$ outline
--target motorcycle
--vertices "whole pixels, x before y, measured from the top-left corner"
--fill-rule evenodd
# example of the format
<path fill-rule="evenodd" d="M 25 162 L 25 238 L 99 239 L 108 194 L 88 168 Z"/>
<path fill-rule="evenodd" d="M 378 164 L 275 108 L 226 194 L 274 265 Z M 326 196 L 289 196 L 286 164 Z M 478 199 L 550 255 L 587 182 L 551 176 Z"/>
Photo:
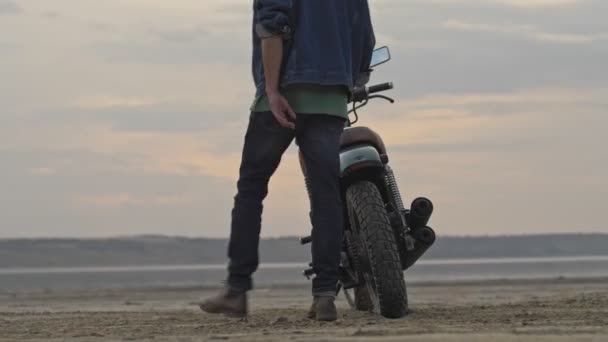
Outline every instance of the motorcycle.
<path fill-rule="evenodd" d="M 405 208 L 393 171 L 389 165 L 389 159 L 386 148 L 379 134 L 367 127 L 362 126 L 352 127 L 358 120 L 357 110 L 363 108 L 371 99 L 384 99 L 394 104 L 394 99 L 379 93 L 392 89 L 394 84 L 389 82 L 368 87 L 358 87 L 353 92 L 351 101 L 353 106 L 349 113 L 354 115 L 354 121 L 349 120 L 341 138 L 340 162 L 341 166 L 341 189 L 344 206 L 345 224 L 339 271 L 339 280 L 336 293 L 343 291 L 350 306 L 356 310 L 374 312 L 388 318 L 400 318 L 406 316 L 409 310 L 404 271 L 411 267 L 433 244 L 436 239 L 435 231 L 427 225 L 433 212 L 433 203 L 427 198 L 417 198 L 411 204 L 409 209 Z M 371 69 L 391 60 L 389 47 L 382 47 L 373 51 Z M 310 196 L 310 188 L 303 159 L 300 152 L 300 164 L 303 172 L 307 190 Z M 303 273 L 308 279 L 314 276 L 314 270 L 311 263 Z M 312 242 L 311 235 L 300 239 L 302 245 Z"/>

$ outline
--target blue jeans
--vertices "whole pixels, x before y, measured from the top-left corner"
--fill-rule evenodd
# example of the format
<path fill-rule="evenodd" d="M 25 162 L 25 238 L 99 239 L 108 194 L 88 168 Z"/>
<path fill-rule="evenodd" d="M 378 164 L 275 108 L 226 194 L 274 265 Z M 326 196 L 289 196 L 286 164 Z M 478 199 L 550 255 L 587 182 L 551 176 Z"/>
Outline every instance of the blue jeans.
<path fill-rule="evenodd" d="M 344 128 L 344 120 L 338 117 L 320 114 L 307 114 L 297 115 L 295 130 L 290 130 L 279 125 L 271 112 L 252 112 L 244 143 L 240 172 L 232 215 L 231 233 L 228 252 L 230 258 L 228 284 L 232 288 L 244 291 L 252 290 L 252 275 L 259 266 L 259 255 L 258 251 L 263 207 L 263 201 L 267 195 L 269 180 L 279 165 L 283 154 L 295 138 L 303 155 L 310 184 L 311 197 L 312 245 L 312 258 L 316 276 L 313 281 L 313 294 L 317 296 L 334 296 L 337 284 L 343 232 L 343 213 L 340 189 L 340 164 L 339 160 L 340 138 Z"/>

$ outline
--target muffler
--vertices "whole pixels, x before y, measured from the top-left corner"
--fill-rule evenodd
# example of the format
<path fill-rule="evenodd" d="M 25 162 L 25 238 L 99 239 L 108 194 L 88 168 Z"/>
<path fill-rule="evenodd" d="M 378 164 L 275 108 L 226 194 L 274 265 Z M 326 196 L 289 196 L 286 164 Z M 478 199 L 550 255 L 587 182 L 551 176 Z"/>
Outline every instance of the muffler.
<path fill-rule="evenodd" d="M 431 201 L 426 198 L 417 198 L 412 203 L 409 211 L 405 212 L 405 218 L 408 228 L 406 239 L 406 248 L 402 250 L 401 257 L 403 270 L 406 270 L 416 263 L 425 252 L 432 246 L 436 239 L 435 233 L 433 229 L 427 226 L 433 212 L 434 207 Z"/>
<path fill-rule="evenodd" d="M 417 229 L 426 227 L 429 221 L 434 209 L 432 202 L 426 198 L 417 198 L 412 202 L 410 210 L 405 213 L 406 222 L 408 227 L 412 230 L 417 230 Z"/>

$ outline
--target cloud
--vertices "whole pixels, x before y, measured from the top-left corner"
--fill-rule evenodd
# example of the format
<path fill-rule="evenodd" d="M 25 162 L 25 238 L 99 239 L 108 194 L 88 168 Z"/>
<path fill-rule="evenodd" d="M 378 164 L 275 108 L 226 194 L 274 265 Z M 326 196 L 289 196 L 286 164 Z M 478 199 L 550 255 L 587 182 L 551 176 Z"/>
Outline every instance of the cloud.
<path fill-rule="evenodd" d="M 69 20 L 72 19 L 63 14 L 59 12 L 52 10 L 46 10 L 41 12 L 40 11 L 40 16 L 47 19 L 54 20 Z"/>
<path fill-rule="evenodd" d="M 116 194 L 79 195 L 73 199 L 75 206 L 84 207 L 101 210 L 115 209 L 129 207 L 147 207 L 145 208 L 155 207 L 176 206 L 185 205 L 193 200 L 177 195 L 164 195 L 142 196 L 134 194 L 124 193 L 118 193 Z"/>
<path fill-rule="evenodd" d="M 181 176 L 200 176 L 211 177 L 224 181 L 230 181 L 235 178 L 237 166 L 240 159 L 240 152 L 235 141 L 242 140 L 242 132 L 230 127 L 211 133 L 202 132 L 134 131 L 116 129 L 106 124 L 77 123 L 69 125 L 63 124 L 34 126 L 18 128 L 4 135 L 8 142 L 2 149 L 15 153 L 21 150 L 39 151 L 38 153 L 52 157 L 44 166 L 62 172 L 74 168 L 81 168 L 107 172 L 126 174 L 133 176 L 140 174 L 163 174 Z M 221 139 L 214 139 L 223 135 L 232 138 L 227 147 L 215 147 Z M 39 167 L 41 161 L 23 167 L 27 170 Z"/>
<path fill-rule="evenodd" d="M 589 208 L 560 202 L 560 196 L 544 196 L 557 188 L 574 196 L 584 193 L 594 204 L 603 178 L 607 166 L 593 150 L 600 144 L 608 90 L 547 88 L 488 94 L 439 94 L 398 101 L 398 105 L 371 107 L 362 113 L 361 124 L 368 125 L 379 132 L 387 142 L 391 162 L 407 200 L 422 194 L 431 197 L 440 209 L 432 222 L 445 234 L 488 233 L 487 227 L 492 226 L 492 231 L 523 232 L 542 223 L 557 231 L 569 229 L 573 223 L 564 215 L 555 215 L 555 208 L 565 206 L 588 214 Z M 148 132 L 124 131 L 101 125 L 82 125 L 66 126 L 45 124 L 13 132 L 14 136 L 4 136 L 15 145 L 2 151 L 4 167 L 0 175 L 9 184 L 4 193 L 18 195 L 6 198 L 0 219 L 2 226 L 21 227 L 34 234 L 59 231 L 88 236 L 142 233 L 166 233 L 169 226 L 172 234 L 226 236 L 229 222 L 229 214 L 239 162 L 243 128 L 232 130 L 231 152 L 214 151 L 215 136 L 190 132 Z M 304 234 L 308 229 L 306 196 L 294 149 L 290 149 L 272 182 L 270 196 L 266 202 L 265 235 Z M 511 207 L 527 219 L 517 227 L 496 220 L 498 208 Z M 482 209 L 473 225 L 461 213 L 471 207 Z M 531 209 L 516 201 L 523 192 L 534 202 L 545 198 Z M 29 219 L 21 207 L 24 202 L 39 215 Z M 372 115 L 372 108 L 391 112 L 384 116 Z M 576 181 L 582 172 L 586 179 Z M 38 224 L 45 229 L 32 228 Z"/>
<path fill-rule="evenodd" d="M 0 0 L 0 15 L 7 14 L 14 14 L 22 12 L 22 10 L 20 6 L 15 2 L 11 0 Z"/>
<path fill-rule="evenodd" d="M 597 14 L 608 11 L 608 1 L 587 0 L 569 4 L 563 3 L 545 4 L 549 7 L 526 8 L 507 6 L 492 1 L 470 1 L 458 2 L 442 1 L 431 3 L 427 1 L 395 1 L 373 2 L 375 27 L 378 34 L 378 44 L 390 46 L 393 53 L 393 60 L 374 71 L 373 80 L 382 81 L 394 80 L 397 96 L 414 98 L 421 95 L 441 93 L 468 94 L 477 92 L 506 93 L 521 89 L 540 88 L 550 86 L 579 87 L 608 87 L 608 69 L 604 67 L 604 56 L 608 50 L 607 28 Z"/>
<path fill-rule="evenodd" d="M 448 29 L 460 31 L 473 32 L 487 32 L 508 35 L 519 36 L 528 39 L 559 44 L 589 44 L 599 40 L 603 40 L 608 38 L 608 34 L 603 33 L 599 34 L 590 35 L 566 33 L 560 33 L 544 32 L 533 26 L 529 25 L 524 26 L 508 25 L 499 25 L 477 24 L 454 20 L 450 20 L 443 23 L 442 26 Z"/>
<path fill-rule="evenodd" d="M 83 149 L 62 150 L 51 145 L 47 148 L 1 149 L 2 161 L 0 176 L 5 182 L 0 200 L 0 236 L 104 236 L 151 232 L 162 234 L 224 236 L 228 228 L 228 215 L 234 186 L 218 179 L 195 173 L 183 174 L 164 173 L 158 169 L 143 170 L 136 168 L 142 162 L 139 155 L 127 150 L 101 153 Z"/>
<path fill-rule="evenodd" d="M 485 3 L 488 4 L 498 5 L 517 8 L 526 9 L 548 8 L 555 7 L 564 7 L 576 5 L 584 2 L 586 0 L 486 0 Z M 425 3 L 447 5 L 465 5 L 473 7 L 480 6 L 480 2 L 475 0 L 412 0 L 406 1 L 398 0 L 405 4 L 413 2 L 416 3 Z M 383 2 L 396 2 L 396 0 L 389 0 Z"/>
<path fill-rule="evenodd" d="M 48 122 L 49 124 L 81 122 L 95 123 L 101 125 L 106 125 L 117 131 L 172 133 L 212 134 L 236 126 L 240 127 L 246 124 L 248 114 L 246 109 L 233 112 L 214 108 L 211 104 L 207 106 L 174 102 L 163 102 L 163 99 L 141 97 L 126 97 L 102 96 L 81 99 L 77 102 L 75 107 L 55 110 L 56 114 L 52 115 L 44 114 L 38 117 L 38 122 Z"/>
<path fill-rule="evenodd" d="M 47 176 L 52 175 L 56 173 L 56 170 L 52 168 L 42 166 L 44 167 L 33 167 L 26 170 L 27 173 L 31 175 L 42 176 Z"/>
<path fill-rule="evenodd" d="M 395 104 L 376 103 L 360 112 L 361 121 L 382 133 L 383 138 L 391 150 L 393 145 L 399 153 L 435 154 L 481 152 L 494 152 L 525 151 L 530 146 L 543 146 L 547 150 L 553 150 L 546 135 L 549 131 L 542 129 L 546 125 L 553 127 L 562 127 L 563 122 L 573 122 L 583 113 L 601 120 L 602 114 L 608 106 L 608 89 L 593 89 L 544 88 L 523 90 L 508 93 L 446 94 L 427 95 L 412 99 L 398 99 Z M 538 125 L 539 132 L 533 132 L 533 125 Z M 559 116 L 559 123 L 551 121 Z M 547 119 L 551 124 L 544 123 Z"/>
<path fill-rule="evenodd" d="M 210 33 L 201 27 L 194 27 L 196 28 L 184 29 L 175 29 L 171 30 L 165 29 L 151 29 L 151 34 L 152 34 L 164 40 L 171 42 L 177 42 L 182 43 L 195 42 L 200 40 Z"/>
<path fill-rule="evenodd" d="M 390 149 L 392 153 L 405 154 L 410 154 L 414 153 L 419 154 L 451 153 L 470 152 L 486 152 L 493 153 L 518 150 L 523 151 L 527 149 L 533 144 L 543 144 L 543 142 L 536 141 L 532 139 L 526 140 L 502 141 L 492 141 L 456 142 L 434 143 L 418 143 L 399 145 L 391 145 Z"/>
<path fill-rule="evenodd" d="M 75 101 L 74 106 L 76 109 L 87 110 L 98 110 L 120 108 L 130 109 L 135 108 L 152 106 L 161 102 L 159 99 L 152 98 L 136 97 L 115 96 L 107 95 L 98 95 L 96 96 L 85 97 Z"/>
<path fill-rule="evenodd" d="M 575 5 L 580 3 L 585 0 L 489 0 L 492 2 L 508 6 L 524 8 L 529 8 L 552 7 L 562 7 Z M 462 2 L 464 1 L 458 0 L 452 0 L 455 2 Z"/>
<path fill-rule="evenodd" d="M 174 65 L 179 64 L 201 64 L 212 63 L 235 64 L 243 62 L 249 54 L 250 43 L 249 39 L 242 35 L 236 36 L 225 33 L 219 34 L 205 34 L 194 31 L 155 31 L 150 38 L 142 37 L 137 41 L 121 39 L 92 43 L 86 48 L 102 56 L 107 60 L 114 63 L 137 63 Z M 225 41 L 231 41 L 231 45 L 225 45 Z M 214 48 L 222 45 L 221 49 Z"/>
<path fill-rule="evenodd" d="M 444 113 L 450 108 L 458 119 L 467 109 L 469 115 L 477 116 L 492 115 L 504 115 L 504 109 L 536 108 L 540 105 L 547 109 L 571 107 L 594 106 L 600 108 L 608 105 L 608 88 L 548 88 L 524 89 L 511 92 L 499 93 L 440 94 L 425 95 L 412 100 L 404 100 L 396 105 L 397 111 L 408 113 L 408 117 L 426 117 L 428 111 L 438 110 Z M 416 112 L 422 112 L 424 115 L 415 115 Z M 444 117 L 439 114 L 439 118 Z M 394 107 L 391 111 L 395 111 Z"/>

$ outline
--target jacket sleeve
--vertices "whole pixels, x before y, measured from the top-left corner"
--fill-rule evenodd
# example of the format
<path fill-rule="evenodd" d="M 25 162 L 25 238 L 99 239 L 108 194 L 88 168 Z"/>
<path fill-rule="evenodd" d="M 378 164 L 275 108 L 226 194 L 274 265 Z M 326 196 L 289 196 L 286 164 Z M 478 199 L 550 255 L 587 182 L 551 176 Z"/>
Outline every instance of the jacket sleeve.
<path fill-rule="evenodd" d="M 255 26 L 256 34 L 261 38 L 266 38 L 274 36 L 287 36 L 293 31 L 292 24 L 293 26 L 292 9 L 293 7 L 292 0 L 256 0 L 255 5 L 256 14 L 255 17 Z"/>
<path fill-rule="evenodd" d="M 370 30 L 369 28 L 368 35 L 369 39 L 367 39 L 365 46 L 365 51 L 363 63 L 362 62 L 363 70 L 361 71 L 366 71 L 370 70 L 370 66 L 373 53 L 375 48 L 376 42 L 375 34 L 372 26 L 370 24 Z"/>
<path fill-rule="evenodd" d="M 361 63 L 361 69 L 359 74 L 355 80 L 355 86 L 360 87 L 365 85 L 369 82 L 371 70 L 370 69 L 371 61 L 373 52 L 376 44 L 376 40 L 373 28 L 370 24 L 367 34 L 367 38 L 363 46 L 363 53 Z"/>

